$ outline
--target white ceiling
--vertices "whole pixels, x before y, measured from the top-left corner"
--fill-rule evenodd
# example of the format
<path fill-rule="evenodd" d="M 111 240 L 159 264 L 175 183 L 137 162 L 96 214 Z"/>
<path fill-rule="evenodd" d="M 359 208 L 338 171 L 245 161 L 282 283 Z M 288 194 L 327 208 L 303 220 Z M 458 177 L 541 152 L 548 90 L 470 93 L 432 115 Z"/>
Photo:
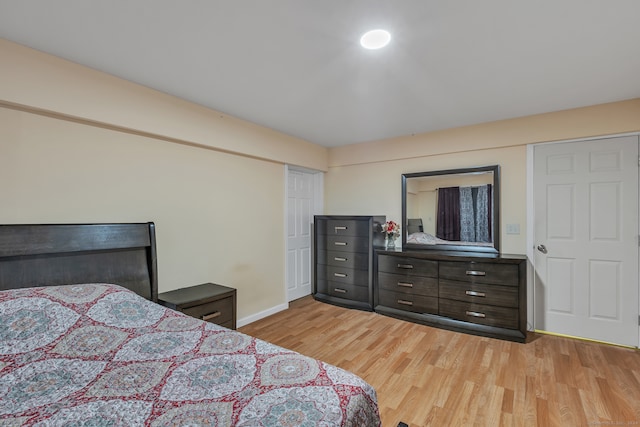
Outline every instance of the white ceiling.
<path fill-rule="evenodd" d="M 214 109 L 325 146 L 344 145 L 576 107 L 640 97 L 640 0 L 294 0 L 0 0 L 0 37 L 133 81 Z M 362 49 L 358 43 L 361 33 L 374 28 L 387 28 L 392 34 L 391 44 L 378 52 Z"/>

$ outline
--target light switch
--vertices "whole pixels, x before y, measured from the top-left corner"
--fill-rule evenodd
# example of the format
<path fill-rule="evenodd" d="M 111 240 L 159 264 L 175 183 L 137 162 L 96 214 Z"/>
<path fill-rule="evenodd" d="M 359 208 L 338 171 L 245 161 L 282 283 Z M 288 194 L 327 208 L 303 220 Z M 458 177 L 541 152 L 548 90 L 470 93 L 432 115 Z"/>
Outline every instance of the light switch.
<path fill-rule="evenodd" d="M 509 234 L 520 234 L 520 224 L 507 224 L 506 227 L 506 233 Z"/>

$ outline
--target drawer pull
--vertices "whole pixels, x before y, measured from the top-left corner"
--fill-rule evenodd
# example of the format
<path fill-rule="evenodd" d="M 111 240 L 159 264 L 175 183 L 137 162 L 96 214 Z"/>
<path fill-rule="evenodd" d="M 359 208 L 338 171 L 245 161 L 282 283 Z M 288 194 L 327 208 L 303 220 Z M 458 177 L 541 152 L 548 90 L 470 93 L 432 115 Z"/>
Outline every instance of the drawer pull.
<path fill-rule="evenodd" d="M 334 245 L 339 246 L 347 246 L 347 243 L 345 242 L 334 242 Z"/>
<path fill-rule="evenodd" d="M 338 293 L 347 293 L 347 290 L 339 288 L 334 288 L 334 291 Z"/>
<path fill-rule="evenodd" d="M 470 290 L 466 290 L 468 291 L 465 291 L 465 294 L 469 296 L 480 297 L 485 297 L 486 295 L 485 293 L 481 292 L 474 291 Z"/>
<path fill-rule="evenodd" d="M 405 300 L 398 299 L 397 302 L 399 304 L 403 305 L 412 306 L 414 302 Z"/>
<path fill-rule="evenodd" d="M 467 270 L 466 273 L 466 275 L 475 276 L 485 276 L 486 274 L 487 273 L 483 271 L 471 270 Z"/>
<path fill-rule="evenodd" d="M 485 318 L 487 316 L 483 313 L 470 311 L 466 311 L 466 315 L 469 316 L 481 318 Z"/>
<path fill-rule="evenodd" d="M 341 273 L 334 273 L 334 276 L 337 277 L 346 278 L 347 276 L 347 274 Z"/>
<path fill-rule="evenodd" d="M 397 268 L 406 269 L 412 269 L 414 268 L 413 265 L 409 264 L 397 264 Z"/>
<path fill-rule="evenodd" d="M 202 318 L 203 321 L 207 321 L 214 318 L 221 316 L 222 313 L 220 311 L 216 311 L 216 312 L 206 315 L 203 315 Z"/>
<path fill-rule="evenodd" d="M 335 226 L 334 228 L 335 232 L 337 232 L 343 230 L 347 230 L 347 227 L 345 226 Z"/>
<path fill-rule="evenodd" d="M 402 282 L 398 282 L 397 285 L 401 287 L 413 288 L 413 283 Z"/>
<path fill-rule="evenodd" d="M 334 257 L 334 260 L 337 261 L 342 262 L 346 262 L 347 260 L 346 258 L 338 257 Z"/>

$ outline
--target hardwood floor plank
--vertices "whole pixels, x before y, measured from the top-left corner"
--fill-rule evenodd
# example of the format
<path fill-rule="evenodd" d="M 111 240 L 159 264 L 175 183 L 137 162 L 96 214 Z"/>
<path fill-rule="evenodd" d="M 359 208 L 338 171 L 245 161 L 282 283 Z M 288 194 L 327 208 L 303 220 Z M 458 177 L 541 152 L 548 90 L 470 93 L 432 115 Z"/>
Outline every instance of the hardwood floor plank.
<path fill-rule="evenodd" d="M 536 398 L 536 424 L 539 426 L 543 426 L 560 425 L 558 424 L 552 424 L 550 419 L 549 412 L 548 403 L 546 399 Z"/>
<path fill-rule="evenodd" d="M 587 420 L 583 410 L 577 389 L 568 385 L 563 383 L 556 384 L 557 392 L 557 401 L 551 402 L 552 408 L 551 412 L 558 418 L 562 425 L 575 426 L 588 425 Z"/>
<path fill-rule="evenodd" d="M 377 390 L 381 418 L 385 427 L 396 427 L 400 420 L 413 427 L 440 426 L 537 426 L 640 425 L 640 352 L 636 350 L 548 335 L 530 334 L 527 344 L 521 344 L 447 331 L 403 321 L 373 313 L 336 307 L 306 297 L 291 303 L 289 309 L 243 327 L 240 331 L 351 371 L 362 377 Z"/>
<path fill-rule="evenodd" d="M 489 389 L 489 398 L 485 405 L 479 405 L 476 412 L 477 416 L 476 417 L 477 423 L 474 423 L 475 425 L 496 426 L 500 423 L 502 407 L 505 389 L 503 388 L 492 385 Z"/>
<path fill-rule="evenodd" d="M 619 417 L 622 419 L 629 419 L 635 417 L 634 410 L 625 402 L 624 395 L 619 387 L 617 383 L 613 384 L 607 379 L 603 378 L 596 378 L 599 387 L 604 400 L 605 405 L 609 410 L 611 418 L 615 418 Z M 615 416 L 611 415 L 615 413 Z"/>
<path fill-rule="evenodd" d="M 523 419 L 525 426 L 538 426 L 537 401 L 536 385 L 537 383 L 536 378 L 531 376 L 526 376 L 524 387 L 524 389 L 514 389 L 519 398 L 516 401 L 514 408 L 514 415 L 516 419 Z M 538 424 L 541 426 L 545 424 Z"/>
<path fill-rule="evenodd" d="M 514 391 L 510 389 L 503 389 L 503 394 L 501 410 L 502 413 L 511 414 L 513 414 L 514 402 Z"/>

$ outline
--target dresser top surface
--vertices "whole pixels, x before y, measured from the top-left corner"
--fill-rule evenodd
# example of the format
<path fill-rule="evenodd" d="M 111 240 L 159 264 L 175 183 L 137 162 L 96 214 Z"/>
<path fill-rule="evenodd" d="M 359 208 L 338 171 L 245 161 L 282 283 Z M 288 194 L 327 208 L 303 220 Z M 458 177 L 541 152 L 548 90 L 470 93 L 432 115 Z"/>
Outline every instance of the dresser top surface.
<path fill-rule="evenodd" d="M 318 220 L 333 220 L 331 219 L 340 220 L 367 220 L 371 218 L 385 218 L 385 215 L 315 215 L 314 218 Z"/>
<path fill-rule="evenodd" d="M 375 250 L 379 255 L 392 255 L 434 260 L 451 261 L 484 262 L 517 264 L 527 259 L 526 255 L 516 254 L 503 254 L 476 252 L 454 251 L 428 250 L 405 250 L 398 248 L 394 250 Z"/>

